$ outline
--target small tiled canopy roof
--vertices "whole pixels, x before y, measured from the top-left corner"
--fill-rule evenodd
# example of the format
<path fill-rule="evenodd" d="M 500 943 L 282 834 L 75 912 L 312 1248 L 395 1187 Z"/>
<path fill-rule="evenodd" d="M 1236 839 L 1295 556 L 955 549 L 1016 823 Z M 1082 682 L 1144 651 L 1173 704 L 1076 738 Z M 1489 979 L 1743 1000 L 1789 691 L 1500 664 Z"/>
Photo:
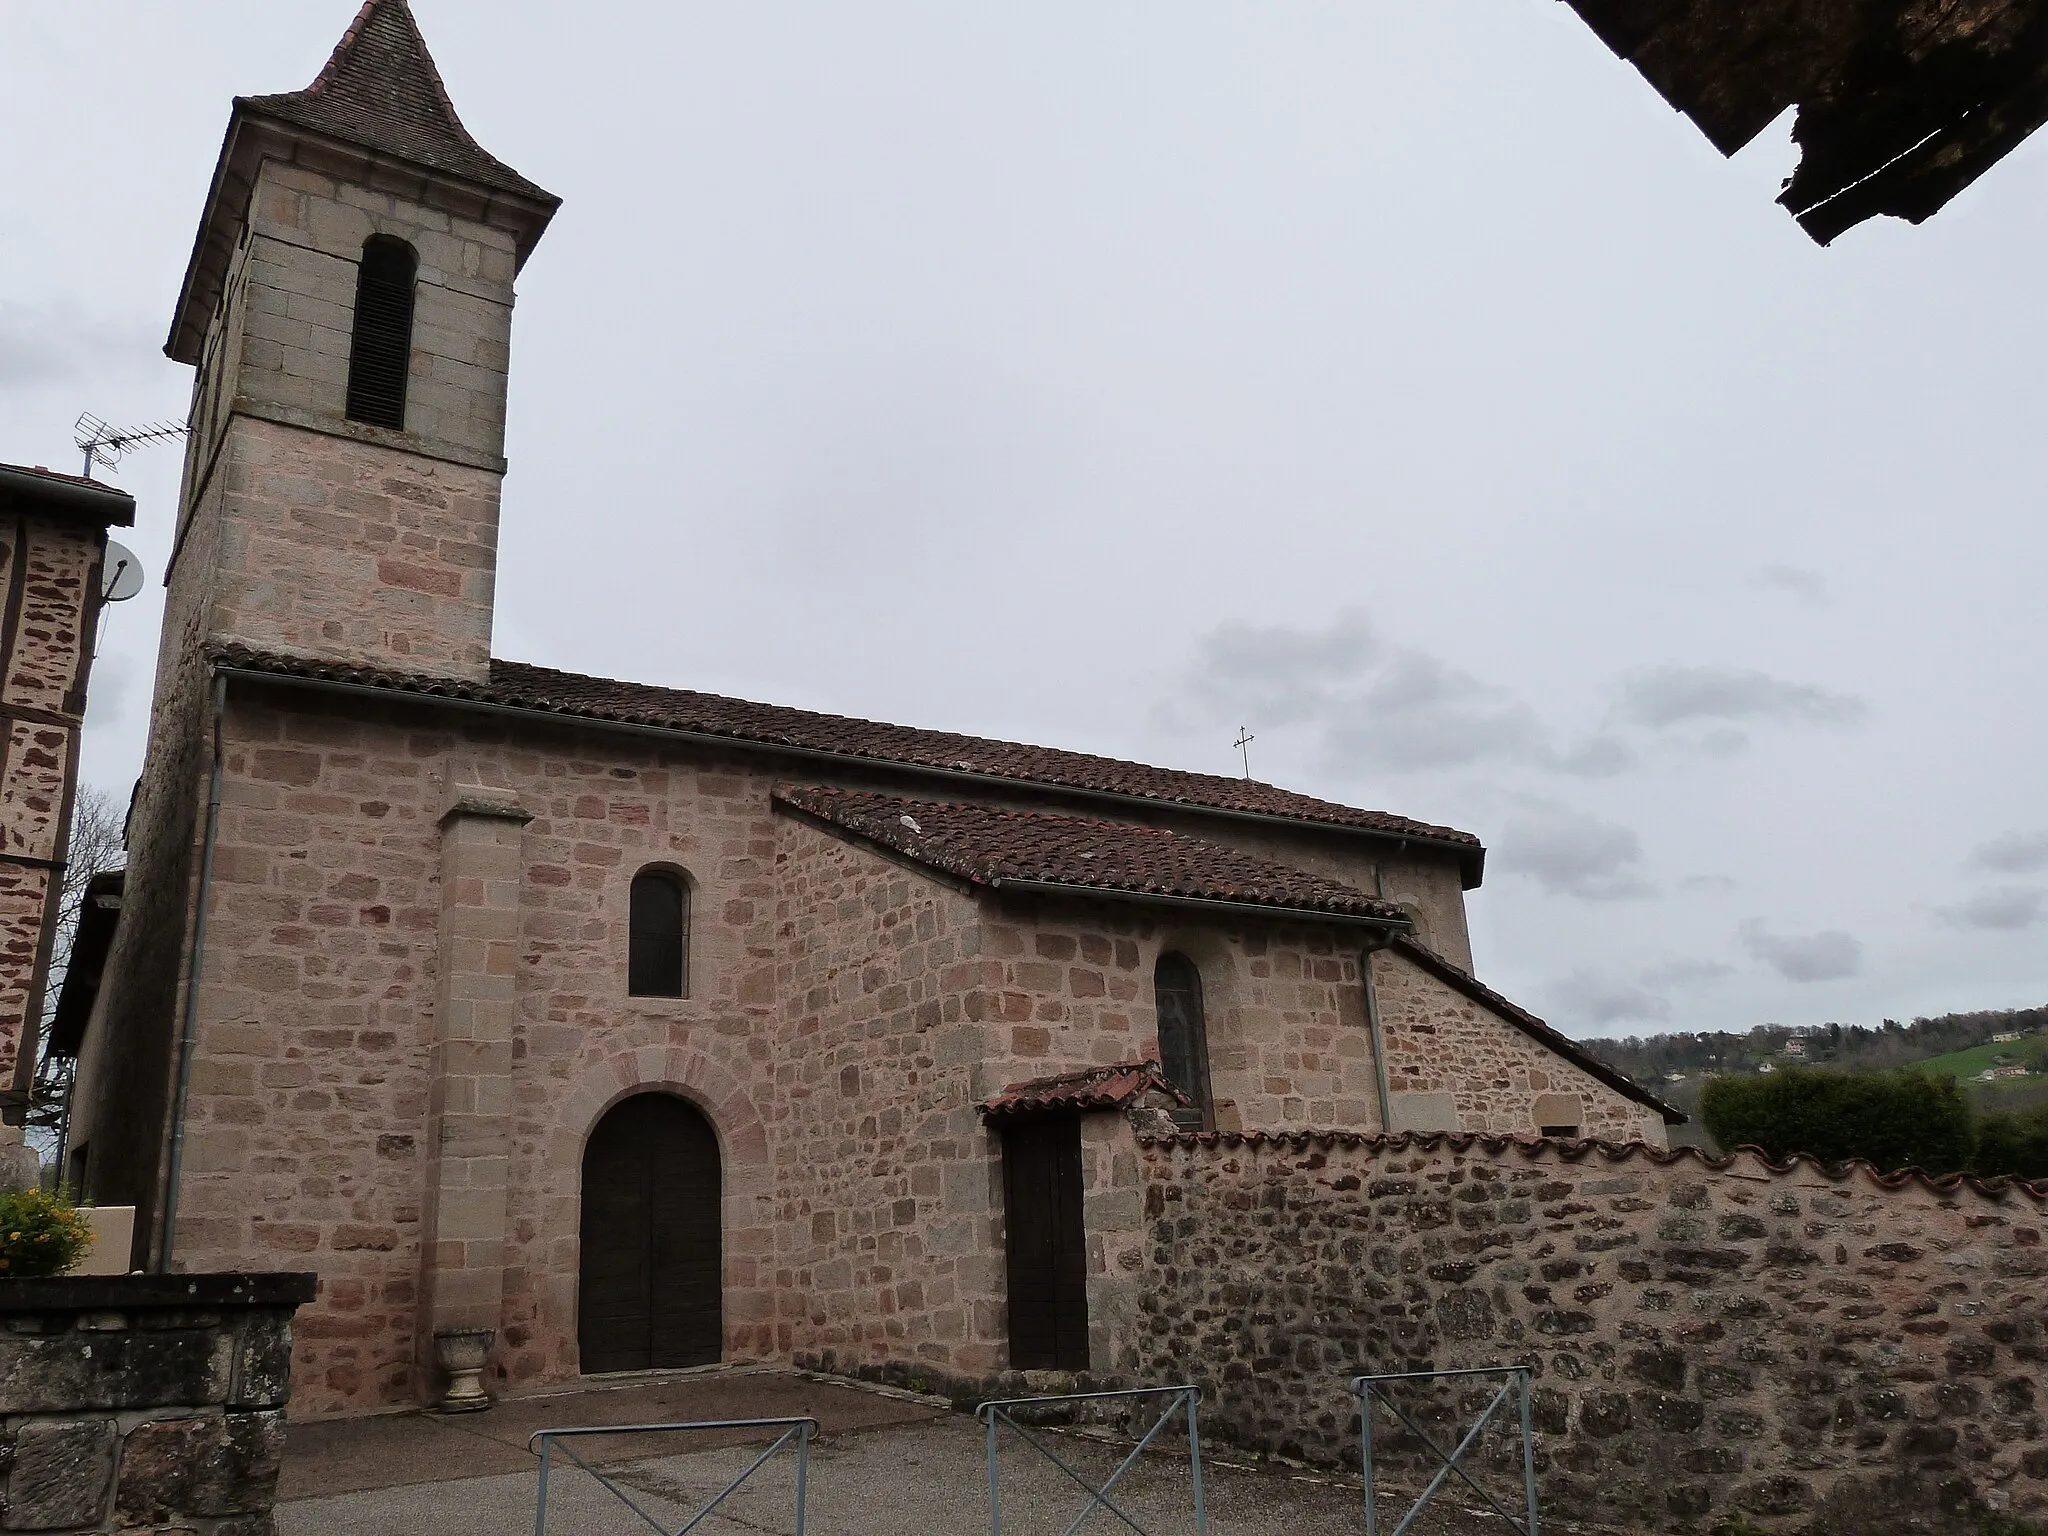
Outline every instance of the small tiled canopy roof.
<path fill-rule="evenodd" d="M 976 1105 L 981 1114 L 992 1120 L 1023 1118 L 1028 1116 L 1124 1109 L 1147 1092 L 1164 1095 L 1185 1108 L 1194 1102 L 1163 1076 L 1159 1063 L 1138 1060 L 1010 1084 L 993 1097 Z"/>
<path fill-rule="evenodd" d="M 489 187 L 537 200 L 552 201 L 552 196 L 482 149 L 462 126 L 406 0 L 367 0 L 311 86 L 296 92 L 237 98 L 238 108 L 278 119 Z"/>
<path fill-rule="evenodd" d="M 1467 887 L 1478 885 L 1484 857 L 1479 840 L 1469 833 L 1378 811 L 1356 809 L 1253 781 L 1156 767 L 1081 753 L 857 719 L 691 691 L 592 677 L 494 658 L 485 684 L 265 653 L 232 644 L 215 651 L 217 663 L 233 670 L 321 680 L 357 688 L 469 700 L 531 712 L 646 726 L 814 756 L 898 764 L 957 779 L 1008 782 L 1063 788 L 1130 801 L 1357 830 L 1443 848 L 1458 858 Z"/>
<path fill-rule="evenodd" d="M 1012 810 L 974 804 L 932 801 L 818 786 L 781 786 L 775 800 L 935 870 L 989 889 L 1054 887 L 1111 898 L 1136 896 L 1262 907 L 1281 913 L 1369 922 L 1384 928 L 1403 928 L 1408 921 L 1399 908 L 1346 885 L 1224 845 L 1178 832 L 1069 814 Z"/>

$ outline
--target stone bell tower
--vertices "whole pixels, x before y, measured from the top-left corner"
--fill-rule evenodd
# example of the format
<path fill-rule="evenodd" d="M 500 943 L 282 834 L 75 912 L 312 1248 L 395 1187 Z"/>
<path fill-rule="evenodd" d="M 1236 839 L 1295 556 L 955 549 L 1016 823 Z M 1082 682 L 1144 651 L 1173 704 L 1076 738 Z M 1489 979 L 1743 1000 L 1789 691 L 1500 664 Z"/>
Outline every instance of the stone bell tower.
<path fill-rule="evenodd" d="M 165 349 L 197 370 L 146 761 L 128 819 L 128 869 L 123 905 L 73 1093 L 73 1168 L 91 1199 L 138 1206 L 135 1264 L 171 1266 L 186 1083 L 202 1068 L 191 1042 L 205 967 L 222 961 L 202 952 L 210 849 L 220 805 L 225 682 L 213 663 L 234 648 L 479 682 L 488 677 L 510 330 L 515 278 L 559 202 L 481 149 L 459 121 L 405 0 L 366 0 L 318 77 L 302 92 L 236 99 Z"/>
<path fill-rule="evenodd" d="M 481 680 L 489 657 L 513 281 L 560 202 L 482 150 L 460 123 L 405 0 L 367 0 L 318 77 L 305 91 L 236 100 L 165 351 L 198 369 L 176 551 L 167 578 L 177 635 L 166 629 L 166 660 L 197 647 L 234 641 L 255 649 Z"/>

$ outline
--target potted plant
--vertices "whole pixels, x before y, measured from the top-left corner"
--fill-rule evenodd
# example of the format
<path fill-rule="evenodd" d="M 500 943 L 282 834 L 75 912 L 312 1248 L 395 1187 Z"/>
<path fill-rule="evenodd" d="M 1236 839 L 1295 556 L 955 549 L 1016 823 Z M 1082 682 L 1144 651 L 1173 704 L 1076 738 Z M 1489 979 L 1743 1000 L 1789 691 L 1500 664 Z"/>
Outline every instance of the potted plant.
<path fill-rule="evenodd" d="M 86 1216 L 60 1194 L 32 1188 L 0 1195 L 0 1278 L 32 1278 L 62 1275 L 77 1265 L 90 1247 L 94 1236 Z"/>

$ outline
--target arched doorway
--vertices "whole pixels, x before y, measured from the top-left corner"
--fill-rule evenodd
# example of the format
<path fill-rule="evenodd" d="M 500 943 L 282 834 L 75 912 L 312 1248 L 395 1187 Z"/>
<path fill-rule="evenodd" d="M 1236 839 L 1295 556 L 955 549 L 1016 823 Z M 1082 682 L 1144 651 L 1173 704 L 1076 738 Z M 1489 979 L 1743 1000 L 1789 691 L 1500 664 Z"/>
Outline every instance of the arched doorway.
<path fill-rule="evenodd" d="M 722 1357 L 721 1177 L 717 1138 L 710 1124 L 694 1106 L 667 1093 L 649 1092 L 624 1099 L 601 1118 L 585 1146 L 582 1165 L 581 1242 L 578 1323 L 581 1371 L 591 1373 L 717 1363 Z"/>

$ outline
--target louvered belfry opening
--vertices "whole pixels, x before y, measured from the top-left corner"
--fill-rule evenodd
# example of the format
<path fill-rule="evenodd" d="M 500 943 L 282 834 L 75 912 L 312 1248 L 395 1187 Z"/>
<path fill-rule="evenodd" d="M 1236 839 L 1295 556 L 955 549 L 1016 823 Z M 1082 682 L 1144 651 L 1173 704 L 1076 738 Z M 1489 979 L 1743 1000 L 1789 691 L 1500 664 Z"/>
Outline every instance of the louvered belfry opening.
<path fill-rule="evenodd" d="M 401 431 L 405 428 L 406 387 L 409 372 L 418 258 L 410 244 L 393 236 L 375 235 L 365 242 L 359 269 L 345 413 L 350 420 Z"/>

